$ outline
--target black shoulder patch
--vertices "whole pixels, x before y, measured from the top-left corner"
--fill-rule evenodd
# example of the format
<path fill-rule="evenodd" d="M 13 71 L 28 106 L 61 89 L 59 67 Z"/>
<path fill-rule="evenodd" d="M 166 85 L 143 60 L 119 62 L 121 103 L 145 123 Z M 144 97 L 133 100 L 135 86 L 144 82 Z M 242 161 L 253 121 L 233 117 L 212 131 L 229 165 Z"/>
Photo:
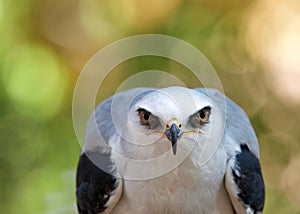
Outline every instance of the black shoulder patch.
<path fill-rule="evenodd" d="M 241 147 L 241 152 L 235 156 L 235 162 L 236 166 L 232 170 L 234 181 L 239 189 L 238 195 L 240 199 L 244 204 L 244 205 L 248 206 L 256 213 L 263 210 L 265 198 L 265 192 L 264 183 L 260 166 L 258 158 L 254 154 L 250 152 L 248 146 L 244 143 Z"/>
<path fill-rule="evenodd" d="M 117 178 L 114 176 L 116 171 L 112 171 L 114 165 L 109 156 L 102 154 L 99 152 L 90 152 L 88 153 L 83 153 L 80 157 L 77 170 L 76 186 L 77 188 L 76 193 L 77 201 L 77 205 L 79 213 L 84 214 L 94 214 L 99 213 L 105 211 L 106 207 L 105 206 L 110 197 L 110 194 L 116 189 L 117 185 Z"/>

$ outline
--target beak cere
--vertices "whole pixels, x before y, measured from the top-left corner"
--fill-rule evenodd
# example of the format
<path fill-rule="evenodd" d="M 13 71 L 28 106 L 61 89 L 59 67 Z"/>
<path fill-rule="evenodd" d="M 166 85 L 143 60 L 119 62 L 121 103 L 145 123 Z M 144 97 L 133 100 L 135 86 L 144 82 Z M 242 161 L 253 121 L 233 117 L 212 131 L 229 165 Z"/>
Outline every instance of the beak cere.
<path fill-rule="evenodd" d="M 172 123 L 171 126 L 167 126 L 167 128 L 165 132 L 166 135 L 169 140 L 171 141 L 172 145 L 172 150 L 174 155 L 176 155 L 177 149 L 177 142 L 181 136 L 181 130 L 178 128 L 181 126 L 178 127 L 177 123 Z"/>

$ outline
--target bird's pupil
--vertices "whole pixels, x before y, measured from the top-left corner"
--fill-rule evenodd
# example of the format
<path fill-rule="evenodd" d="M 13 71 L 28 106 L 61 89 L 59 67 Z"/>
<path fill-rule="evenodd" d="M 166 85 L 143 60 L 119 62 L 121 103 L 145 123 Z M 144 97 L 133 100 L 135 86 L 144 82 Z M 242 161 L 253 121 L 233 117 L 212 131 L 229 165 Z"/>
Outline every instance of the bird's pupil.
<path fill-rule="evenodd" d="M 150 115 L 148 114 L 150 113 L 146 112 L 144 114 L 144 119 L 147 120 L 148 120 Z"/>
<path fill-rule="evenodd" d="M 200 111 L 200 118 L 203 119 L 204 119 L 206 115 L 204 111 Z"/>

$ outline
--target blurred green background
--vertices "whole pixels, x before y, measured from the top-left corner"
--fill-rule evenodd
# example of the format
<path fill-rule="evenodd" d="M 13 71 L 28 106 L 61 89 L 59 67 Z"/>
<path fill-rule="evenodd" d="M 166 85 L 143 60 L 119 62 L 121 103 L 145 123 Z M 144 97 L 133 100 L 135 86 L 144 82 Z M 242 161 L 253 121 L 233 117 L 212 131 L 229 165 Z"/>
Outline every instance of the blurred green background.
<path fill-rule="evenodd" d="M 72 95 L 76 80 L 85 64 L 97 51 L 113 42 L 128 36 L 147 33 L 165 34 L 179 38 L 198 48 L 213 64 L 222 82 L 226 94 L 244 108 L 250 117 L 260 141 L 262 166 L 267 190 L 265 213 L 300 213 L 300 150 L 299 146 L 300 98 L 300 2 L 296 0 L 279 1 L 271 0 L 222 0 L 174 0 L 164 1 L 122 0 L 118 1 L 100 0 L 63 0 L 59 1 L 43 0 L 0 0 L 0 130 L 1 134 L 0 155 L 0 213 L 75 213 L 75 170 L 80 150 L 73 128 L 71 111 Z M 133 63 L 129 62 L 109 75 L 100 91 L 99 101 L 113 94 L 119 83 L 135 72 L 150 69 L 157 69 L 180 73 L 180 66 L 174 66 L 173 62 L 147 58 Z M 183 75 L 182 80 L 190 87 L 198 87 L 199 83 Z"/>

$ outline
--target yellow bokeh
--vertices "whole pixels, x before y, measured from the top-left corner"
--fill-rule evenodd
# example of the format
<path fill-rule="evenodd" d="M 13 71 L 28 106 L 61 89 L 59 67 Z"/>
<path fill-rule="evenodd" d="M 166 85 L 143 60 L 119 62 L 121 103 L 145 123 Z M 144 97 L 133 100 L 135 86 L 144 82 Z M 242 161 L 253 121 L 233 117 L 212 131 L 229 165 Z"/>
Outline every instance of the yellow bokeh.
<path fill-rule="evenodd" d="M 59 111 L 66 92 L 65 91 L 68 83 L 63 65 L 58 58 L 52 51 L 41 45 L 35 44 L 26 44 L 18 46 L 11 49 L 4 58 L 4 68 L 2 72 L 2 81 L 8 95 L 13 103 L 15 108 L 22 113 L 35 117 L 41 117 L 47 119 L 52 117 Z"/>

